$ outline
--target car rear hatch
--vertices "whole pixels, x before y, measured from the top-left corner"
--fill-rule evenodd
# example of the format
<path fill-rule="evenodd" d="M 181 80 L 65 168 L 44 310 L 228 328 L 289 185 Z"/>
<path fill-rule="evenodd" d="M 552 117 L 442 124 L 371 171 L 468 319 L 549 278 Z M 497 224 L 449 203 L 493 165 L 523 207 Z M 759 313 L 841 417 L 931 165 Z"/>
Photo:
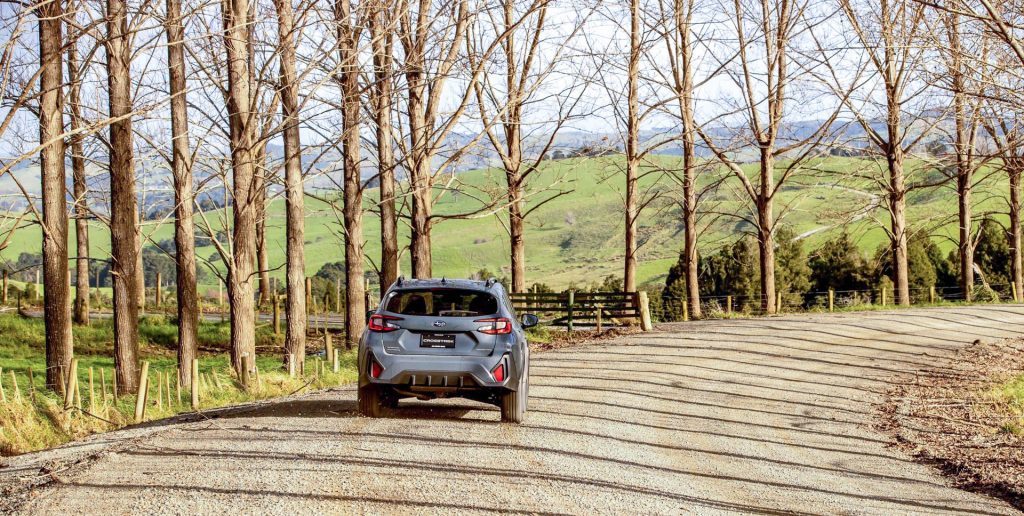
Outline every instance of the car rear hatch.
<path fill-rule="evenodd" d="M 477 317 L 444 317 L 422 316 L 399 316 L 402 318 L 389 321 L 400 329 L 383 334 L 385 351 L 392 354 L 460 356 L 469 355 L 489 355 L 495 347 L 495 336 L 477 331 L 480 327 L 486 327 L 489 323 L 476 322 Z"/>
<path fill-rule="evenodd" d="M 385 310 L 378 315 L 386 320 L 384 331 L 378 332 L 386 352 L 391 354 L 455 356 L 485 356 L 491 354 L 496 344 L 496 336 L 491 333 L 498 308 L 497 301 L 488 291 L 458 288 L 413 288 L 393 291 L 384 303 Z"/>

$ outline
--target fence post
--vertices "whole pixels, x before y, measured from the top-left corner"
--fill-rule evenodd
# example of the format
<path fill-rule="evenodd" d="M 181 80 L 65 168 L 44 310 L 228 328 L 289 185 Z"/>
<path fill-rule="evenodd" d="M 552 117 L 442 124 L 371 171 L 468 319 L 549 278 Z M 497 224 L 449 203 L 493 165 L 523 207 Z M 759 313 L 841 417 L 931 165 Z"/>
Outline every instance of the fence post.
<path fill-rule="evenodd" d="M 28 366 L 27 374 L 28 372 L 28 383 L 30 402 L 35 403 L 36 402 L 34 382 L 34 377 L 32 368 Z"/>
<path fill-rule="evenodd" d="M 603 329 L 602 324 L 602 319 L 603 305 L 598 304 L 595 306 L 596 314 L 596 329 L 598 333 L 601 333 Z"/>
<path fill-rule="evenodd" d="M 143 361 L 138 386 L 138 390 L 135 409 L 135 422 L 138 423 L 142 421 L 145 415 L 145 411 L 148 394 L 148 385 L 149 363 L 148 361 Z"/>
<path fill-rule="evenodd" d="M 36 274 L 36 279 L 33 292 L 34 292 L 34 302 L 38 302 L 40 295 L 40 283 L 41 285 L 40 276 L 40 271 L 37 267 Z"/>
<path fill-rule="evenodd" d="M 199 389 L 200 385 L 199 374 L 199 360 L 194 358 L 191 362 L 191 374 L 190 378 L 191 396 L 191 405 L 193 410 L 198 410 L 199 406 Z"/>
<path fill-rule="evenodd" d="M 685 322 L 689 321 L 689 301 L 687 297 L 682 300 L 682 320 Z"/>
<path fill-rule="evenodd" d="M 1014 302 L 1019 302 L 1019 294 L 1017 290 L 1017 286 L 1015 282 L 1011 281 L 1010 286 L 1011 286 L 1011 290 L 1012 298 Z"/>
<path fill-rule="evenodd" d="M 250 367 L 250 358 L 248 354 L 243 354 L 240 358 L 241 365 L 239 377 L 240 382 L 241 386 L 244 391 L 248 391 L 249 385 L 250 375 L 249 371 Z"/>
<path fill-rule="evenodd" d="M 157 309 L 161 308 L 162 297 L 162 293 L 161 289 L 162 285 L 162 278 L 160 272 L 156 272 L 155 298 L 155 306 Z"/>
<path fill-rule="evenodd" d="M 13 395 L 13 400 L 17 402 L 21 402 L 21 397 L 20 390 L 18 385 L 16 376 L 14 370 L 9 371 L 12 383 Z"/>
<path fill-rule="evenodd" d="M 275 335 L 280 335 L 280 296 L 275 293 L 273 296 L 273 327 Z"/>
<path fill-rule="evenodd" d="M 339 313 L 342 311 L 341 282 L 341 277 L 336 278 L 334 293 L 334 299 L 335 311 Z"/>
<path fill-rule="evenodd" d="M 70 410 L 74 405 L 75 397 L 75 393 L 77 390 L 77 379 L 78 359 L 73 358 L 71 362 L 70 369 L 65 383 L 64 404 L 64 410 Z"/>
<path fill-rule="evenodd" d="M 641 291 L 636 294 L 638 299 L 641 319 L 641 331 L 649 331 L 653 329 L 649 307 L 649 300 L 647 292 Z"/>
<path fill-rule="evenodd" d="M 307 316 L 309 314 L 312 307 L 313 300 L 312 299 L 312 281 L 310 277 L 305 277 L 305 296 Z"/>
<path fill-rule="evenodd" d="M 335 374 L 340 373 L 340 350 L 336 349 L 335 348 L 332 359 L 333 360 L 332 369 Z"/>
<path fill-rule="evenodd" d="M 726 311 L 727 315 L 732 313 L 732 308 L 733 304 L 732 301 L 732 297 L 733 296 L 730 295 L 726 296 Z"/>
<path fill-rule="evenodd" d="M 782 292 L 778 292 L 776 295 L 776 313 L 782 313 L 783 307 L 783 296 Z"/>
<path fill-rule="evenodd" d="M 326 331 L 325 327 L 325 360 L 331 360 L 334 355 L 334 351 L 333 340 L 330 333 Z"/>
<path fill-rule="evenodd" d="M 574 298 L 574 291 L 570 290 L 568 293 L 567 318 L 567 329 L 570 334 L 573 330 L 573 320 Z"/>
<path fill-rule="evenodd" d="M 295 378 L 296 374 L 296 370 L 295 355 L 294 353 L 288 353 L 288 370 L 290 378 Z"/>
<path fill-rule="evenodd" d="M 883 287 L 881 289 L 881 306 L 885 307 L 887 303 L 886 296 L 886 292 L 887 288 Z"/>
<path fill-rule="evenodd" d="M 828 291 L 828 308 L 829 312 L 833 312 L 834 310 L 834 289 L 830 288 Z"/>
<path fill-rule="evenodd" d="M 90 397 L 89 404 L 89 409 L 91 413 L 95 413 L 96 411 L 95 397 L 94 378 L 94 369 L 91 365 L 89 368 L 89 393 Z"/>
<path fill-rule="evenodd" d="M 2 286 L 2 297 L 0 300 L 5 306 L 8 302 L 8 282 L 9 272 L 6 270 L 3 271 Z"/>
<path fill-rule="evenodd" d="M 929 302 L 933 305 L 936 301 L 936 290 L 934 286 L 931 286 L 929 290 Z"/>
<path fill-rule="evenodd" d="M 364 310 L 369 310 L 371 306 L 371 296 L 370 283 L 369 279 L 364 279 Z M 340 302 L 338 312 L 341 313 Z"/>

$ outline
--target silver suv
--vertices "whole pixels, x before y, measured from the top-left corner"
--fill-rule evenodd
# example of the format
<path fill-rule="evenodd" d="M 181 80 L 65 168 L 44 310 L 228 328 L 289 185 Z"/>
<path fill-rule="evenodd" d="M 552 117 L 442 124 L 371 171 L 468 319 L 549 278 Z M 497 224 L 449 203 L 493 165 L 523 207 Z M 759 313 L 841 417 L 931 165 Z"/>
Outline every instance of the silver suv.
<path fill-rule="evenodd" d="M 529 359 L 529 351 L 524 330 L 537 324 L 539 319 L 530 313 L 517 318 L 503 286 L 495 281 L 453 280 L 443 279 L 399 280 L 384 294 L 378 310 L 367 312 L 368 324 L 360 342 L 358 404 L 361 414 L 379 418 L 387 408 L 395 408 L 401 398 L 431 399 L 449 397 L 463 397 L 500 406 L 503 421 L 521 423 L 527 410 Z"/>

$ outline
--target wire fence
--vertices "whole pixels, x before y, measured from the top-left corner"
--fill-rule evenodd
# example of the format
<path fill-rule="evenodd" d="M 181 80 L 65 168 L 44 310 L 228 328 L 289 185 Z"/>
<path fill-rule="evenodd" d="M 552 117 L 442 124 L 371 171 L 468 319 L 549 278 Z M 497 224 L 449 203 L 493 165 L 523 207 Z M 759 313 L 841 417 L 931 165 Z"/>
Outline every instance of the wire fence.
<path fill-rule="evenodd" d="M 778 292 L 773 302 L 777 313 L 820 312 L 863 309 L 892 308 L 901 306 L 892 288 L 878 288 L 857 290 L 834 290 L 799 292 Z M 700 296 L 700 319 L 718 319 L 742 316 L 766 315 L 766 297 L 760 295 L 718 295 Z M 682 321 L 695 318 L 696 314 L 691 314 L 685 297 L 666 295 L 654 293 L 652 297 L 651 316 L 656 322 L 667 322 Z M 910 288 L 910 305 L 925 306 L 968 301 L 965 290 L 959 286 L 941 287 Z M 1012 283 L 1002 283 L 974 289 L 970 300 L 979 303 L 1016 302 L 1020 298 Z"/>

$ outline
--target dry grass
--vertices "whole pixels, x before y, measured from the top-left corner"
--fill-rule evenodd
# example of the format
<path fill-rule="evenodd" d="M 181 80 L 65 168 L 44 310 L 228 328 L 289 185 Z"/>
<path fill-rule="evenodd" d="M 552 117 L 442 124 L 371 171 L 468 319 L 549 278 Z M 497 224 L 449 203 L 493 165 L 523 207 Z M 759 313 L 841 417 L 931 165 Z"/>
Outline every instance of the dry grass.
<path fill-rule="evenodd" d="M 977 343 L 959 351 L 944 364 L 921 371 L 914 379 L 897 385 L 882 408 L 881 428 L 895 437 L 898 446 L 920 460 L 934 465 L 950 476 L 959 487 L 1004 498 L 1018 508 L 1024 508 L 1024 413 L 1024 341 L 1013 340 L 996 343 Z"/>

